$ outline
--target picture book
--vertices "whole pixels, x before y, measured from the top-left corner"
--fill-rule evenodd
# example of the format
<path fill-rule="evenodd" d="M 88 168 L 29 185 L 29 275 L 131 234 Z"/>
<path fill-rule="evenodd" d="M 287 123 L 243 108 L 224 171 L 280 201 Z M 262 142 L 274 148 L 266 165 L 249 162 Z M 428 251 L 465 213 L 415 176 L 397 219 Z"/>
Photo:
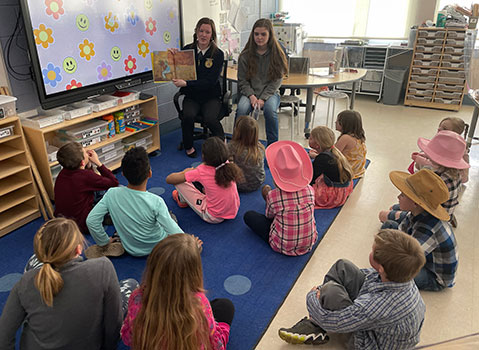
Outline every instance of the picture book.
<path fill-rule="evenodd" d="M 178 51 L 174 53 L 170 51 L 155 51 L 151 53 L 152 61 L 154 82 L 163 82 L 170 81 L 173 79 L 196 80 L 196 68 L 195 63 L 194 50 L 190 50 Z"/>

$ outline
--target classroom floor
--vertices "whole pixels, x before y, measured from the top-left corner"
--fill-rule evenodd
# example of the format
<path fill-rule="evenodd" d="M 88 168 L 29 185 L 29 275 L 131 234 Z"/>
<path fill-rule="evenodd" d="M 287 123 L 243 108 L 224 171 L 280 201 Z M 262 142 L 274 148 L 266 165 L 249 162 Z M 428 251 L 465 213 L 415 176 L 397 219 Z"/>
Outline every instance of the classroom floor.
<path fill-rule="evenodd" d="M 380 227 L 378 212 L 397 202 L 398 191 L 390 181 L 388 175 L 391 170 L 406 170 L 411 161 L 410 154 L 418 149 L 416 142 L 419 136 L 430 138 L 435 134 L 440 120 L 447 116 L 459 117 L 470 123 L 473 107 L 464 105 L 459 112 L 454 112 L 402 106 L 388 106 L 376 102 L 376 98 L 371 96 L 357 96 L 355 108 L 362 114 L 368 152 L 367 157 L 371 162 L 365 176 L 360 182 L 321 242 L 256 348 L 261 350 L 276 349 L 298 349 L 298 346 L 287 344 L 278 337 L 277 332 L 280 327 L 290 327 L 307 314 L 305 303 L 305 295 L 314 286 L 320 284 L 324 275 L 332 264 L 339 258 L 347 258 L 361 267 L 369 267 L 368 259 L 373 237 Z M 455 287 L 438 293 L 428 292 L 421 292 L 427 308 L 425 321 L 422 329 L 420 345 L 428 345 L 475 333 L 479 328 L 479 238 L 476 231 L 479 226 L 479 141 L 474 141 L 470 151 L 471 165 L 469 180 L 455 212 L 459 226 L 454 230 L 459 250 L 459 265 Z M 280 139 L 290 139 L 290 108 L 284 108 L 280 115 Z M 333 335 L 329 343 L 317 347 L 323 349 L 345 349 L 345 336 Z M 327 101 L 319 101 L 315 125 L 322 125 L 325 121 Z M 231 132 L 234 118 L 227 118 L 224 122 L 226 132 Z M 296 135 L 295 141 L 307 146 L 301 126 L 300 133 Z M 336 108 L 336 114 L 346 107 L 344 102 L 339 101 Z M 261 137 L 264 138 L 264 123 L 260 117 Z M 304 121 L 304 107 L 300 116 L 300 123 Z"/>

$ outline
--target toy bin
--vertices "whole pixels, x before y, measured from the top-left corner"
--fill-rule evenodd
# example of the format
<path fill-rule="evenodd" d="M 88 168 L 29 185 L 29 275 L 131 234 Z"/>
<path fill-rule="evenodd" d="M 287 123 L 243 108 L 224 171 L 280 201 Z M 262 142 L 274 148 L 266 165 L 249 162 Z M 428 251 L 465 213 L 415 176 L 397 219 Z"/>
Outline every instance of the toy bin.
<path fill-rule="evenodd" d="M 145 132 L 140 134 L 135 134 L 124 139 L 122 141 L 124 145 L 124 150 L 125 152 L 132 148 L 133 147 L 144 147 L 146 150 L 152 143 L 152 135 L 149 133 Z"/>
<path fill-rule="evenodd" d="M 123 149 L 123 144 L 120 140 L 114 142 L 97 149 L 95 149 L 95 150 L 99 157 L 103 154 L 116 150 L 121 149 Z"/>
<path fill-rule="evenodd" d="M 0 95 L 0 119 L 1 119 L 13 116 L 16 114 L 16 102 L 17 98 L 15 97 L 4 95 Z"/>
<path fill-rule="evenodd" d="M 73 128 L 67 129 L 61 129 L 60 132 L 63 132 L 74 140 L 79 141 L 96 136 L 96 135 L 103 134 L 107 135 L 108 133 L 107 127 L 109 122 L 102 120 L 94 120 L 87 122 L 83 123 Z"/>

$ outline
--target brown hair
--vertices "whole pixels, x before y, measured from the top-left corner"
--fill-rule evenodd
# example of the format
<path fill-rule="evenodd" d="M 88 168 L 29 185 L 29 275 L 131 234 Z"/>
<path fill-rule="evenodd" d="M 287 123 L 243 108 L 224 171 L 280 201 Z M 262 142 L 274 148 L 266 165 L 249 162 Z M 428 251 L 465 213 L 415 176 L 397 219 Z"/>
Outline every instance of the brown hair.
<path fill-rule="evenodd" d="M 216 184 L 227 189 L 230 186 L 232 181 L 239 182 L 245 181 L 242 170 L 234 163 L 228 161 L 229 155 L 228 150 L 223 140 L 218 137 L 210 137 L 202 144 L 202 157 L 205 164 L 216 168 L 215 179 Z"/>
<path fill-rule="evenodd" d="M 362 119 L 360 113 L 356 111 L 350 110 L 344 110 L 337 115 L 337 120 L 342 129 L 341 131 L 341 135 L 346 134 L 354 137 L 362 141 L 364 143 L 366 139 L 362 124 Z"/>
<path fill-rule="evenodd" d="M 61 166 L 66 169 L 73 170 L 80 168 L 82 160 L 84 159 L 83 148 L 80 143 L 73 142 L 69 142 L 60 148 L 57 153 L 57 159 Z"/>
<path fill-rule="evenodd" d="M 391 281 L 401 283 L 410 281 L 417 275 L 426 262 L 424 250 L 416 239 L 409 235 L 401 231 L 392 229 L 384 229 L 375 235 L 374 242 L 375 246 L 373 256 L 375 261 L 383 266 L 386 274 L 386 278 Z"/>
<path fill-rule="evenodd" d="M 193 36 L 194 44 L 197 45 L 197 32 L 203 24 L 209 25 L 211 26 L 212 34 L 210 42 L 211 48 L 212 48 L 210 57 L 214 57 L 213 56 L 218 48 L 216 43 L 217 41 L 217 36 L 215 24 L 213 20 L 207 17 L 202 17 L 197 23 L 195 27 Z"/>
<path fill-rule="evenodd" d="M 265 18 L 262 18 L 257 20 L 254 24 L 247 42 L 241 54 L 247 54 L 248 70 L 246 74 L 246 79 L 249 80 L 256 75 L 258 59 L 256 55 L 257 51 L 257 46 L 254 39 L 254 30 L 259 27 L 267 29 L 269 33 L 268 47 L 271 52 L 271 59 L 269 66 L 268 76 L 270 80 L 273 80 L 281 78 L 288 73 L 288 65 L 286 56 L 275 36 L 272 24 L 270 20 Z"/>
<path fill-rule="evenodd" d="M 43 263 L 35 277 L 35 286 L 39 291 L 42 299 L 47 306 L 53 306 L 53 299 L 61 290 L 63 286 L 63 280 L 58 269 L 74 257 L 78 245 L 84 246 L 85 242 L 84 238 L 77 225 L 73 220 L 64 218 L 55 218 L 42 225 L 35 235 L 33 244 L 35 253 L 39 261 Z"/>
<path fill-rule="evenodd" d="M 348 161 L 342 153 L 334 146 L 335 140 L 335 135 L 333 131 L 329 128 L 325 126 L 319 126 L 314 128 L 311 132 L 310 138 L 320 146 L 321 152 L 325 151 L 330 150 L 337 162 L 340 178 L 341 183 L 343 183 L 351 181 L 353 177 L 353 171 Z"/>
<path fill-rule="evenodd" d="M 141 287 L 142 293 L 142 306 L 135 320 L 132 335 L 132 349 L 139 350 L 164 349 L 177 350 L 175 349 L 196 350 L 202 348 L 211 349 L 209 338 L 209 327 L 201 303 L 194 293 L 203 292 L 203 276 L 200 252 L 193 236 L 188 234 L 173 234 L 160 241 L 154 248 L 148 258 Z"/>
<path fill-rule="evenodd" d="M 235 159 L 235 154 L 241 155 L 246 151 L 245 163 L 250 159 L 252 163 L 257 164 L 263 156 L 262 152 L 259 150 L 264 150 L 264 146 L 259 141 L 259 127 L 257 121 L 251 117 L 247 116 L 241 116 L 237 118 L 235 125 L 231 142 L 229 143 L 231 156 Z"/>
<path fill-rule="evenodd" d="M 442 119 L 439 125 L 441 125 L 444 121 L 448 121 L 451 123 L 451 127 L 450 131 L 453 131 L 460 135 L 464 132 L 466 124 L 461 118 L 455 117 L 447 117 L 443 119 Z M 449 129 L 444 129 L 447 130 Z"/>

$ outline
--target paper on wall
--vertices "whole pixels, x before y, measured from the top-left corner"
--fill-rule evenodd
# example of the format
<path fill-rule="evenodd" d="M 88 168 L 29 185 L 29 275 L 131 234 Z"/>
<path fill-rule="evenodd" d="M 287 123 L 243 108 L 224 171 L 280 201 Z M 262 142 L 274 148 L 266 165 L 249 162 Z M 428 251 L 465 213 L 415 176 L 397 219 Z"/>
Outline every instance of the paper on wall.
<path fill-rule="evenodd" d="M 241 7 L 238 11 L 234 22 L 233 21 L 233 26 L 238 32 L 242 32 L 243 30 L 247 29 L 248 15 L 247 11 L 245 7 Z"/>
<path fill-rule="evenodd" d="M 228 21 L 232 24 L 234 24 L 238 11 L 239 7 L 237 2 L 233 0 L 231 0 L 231 6 L 230 10 L 228 14 Z"/>

